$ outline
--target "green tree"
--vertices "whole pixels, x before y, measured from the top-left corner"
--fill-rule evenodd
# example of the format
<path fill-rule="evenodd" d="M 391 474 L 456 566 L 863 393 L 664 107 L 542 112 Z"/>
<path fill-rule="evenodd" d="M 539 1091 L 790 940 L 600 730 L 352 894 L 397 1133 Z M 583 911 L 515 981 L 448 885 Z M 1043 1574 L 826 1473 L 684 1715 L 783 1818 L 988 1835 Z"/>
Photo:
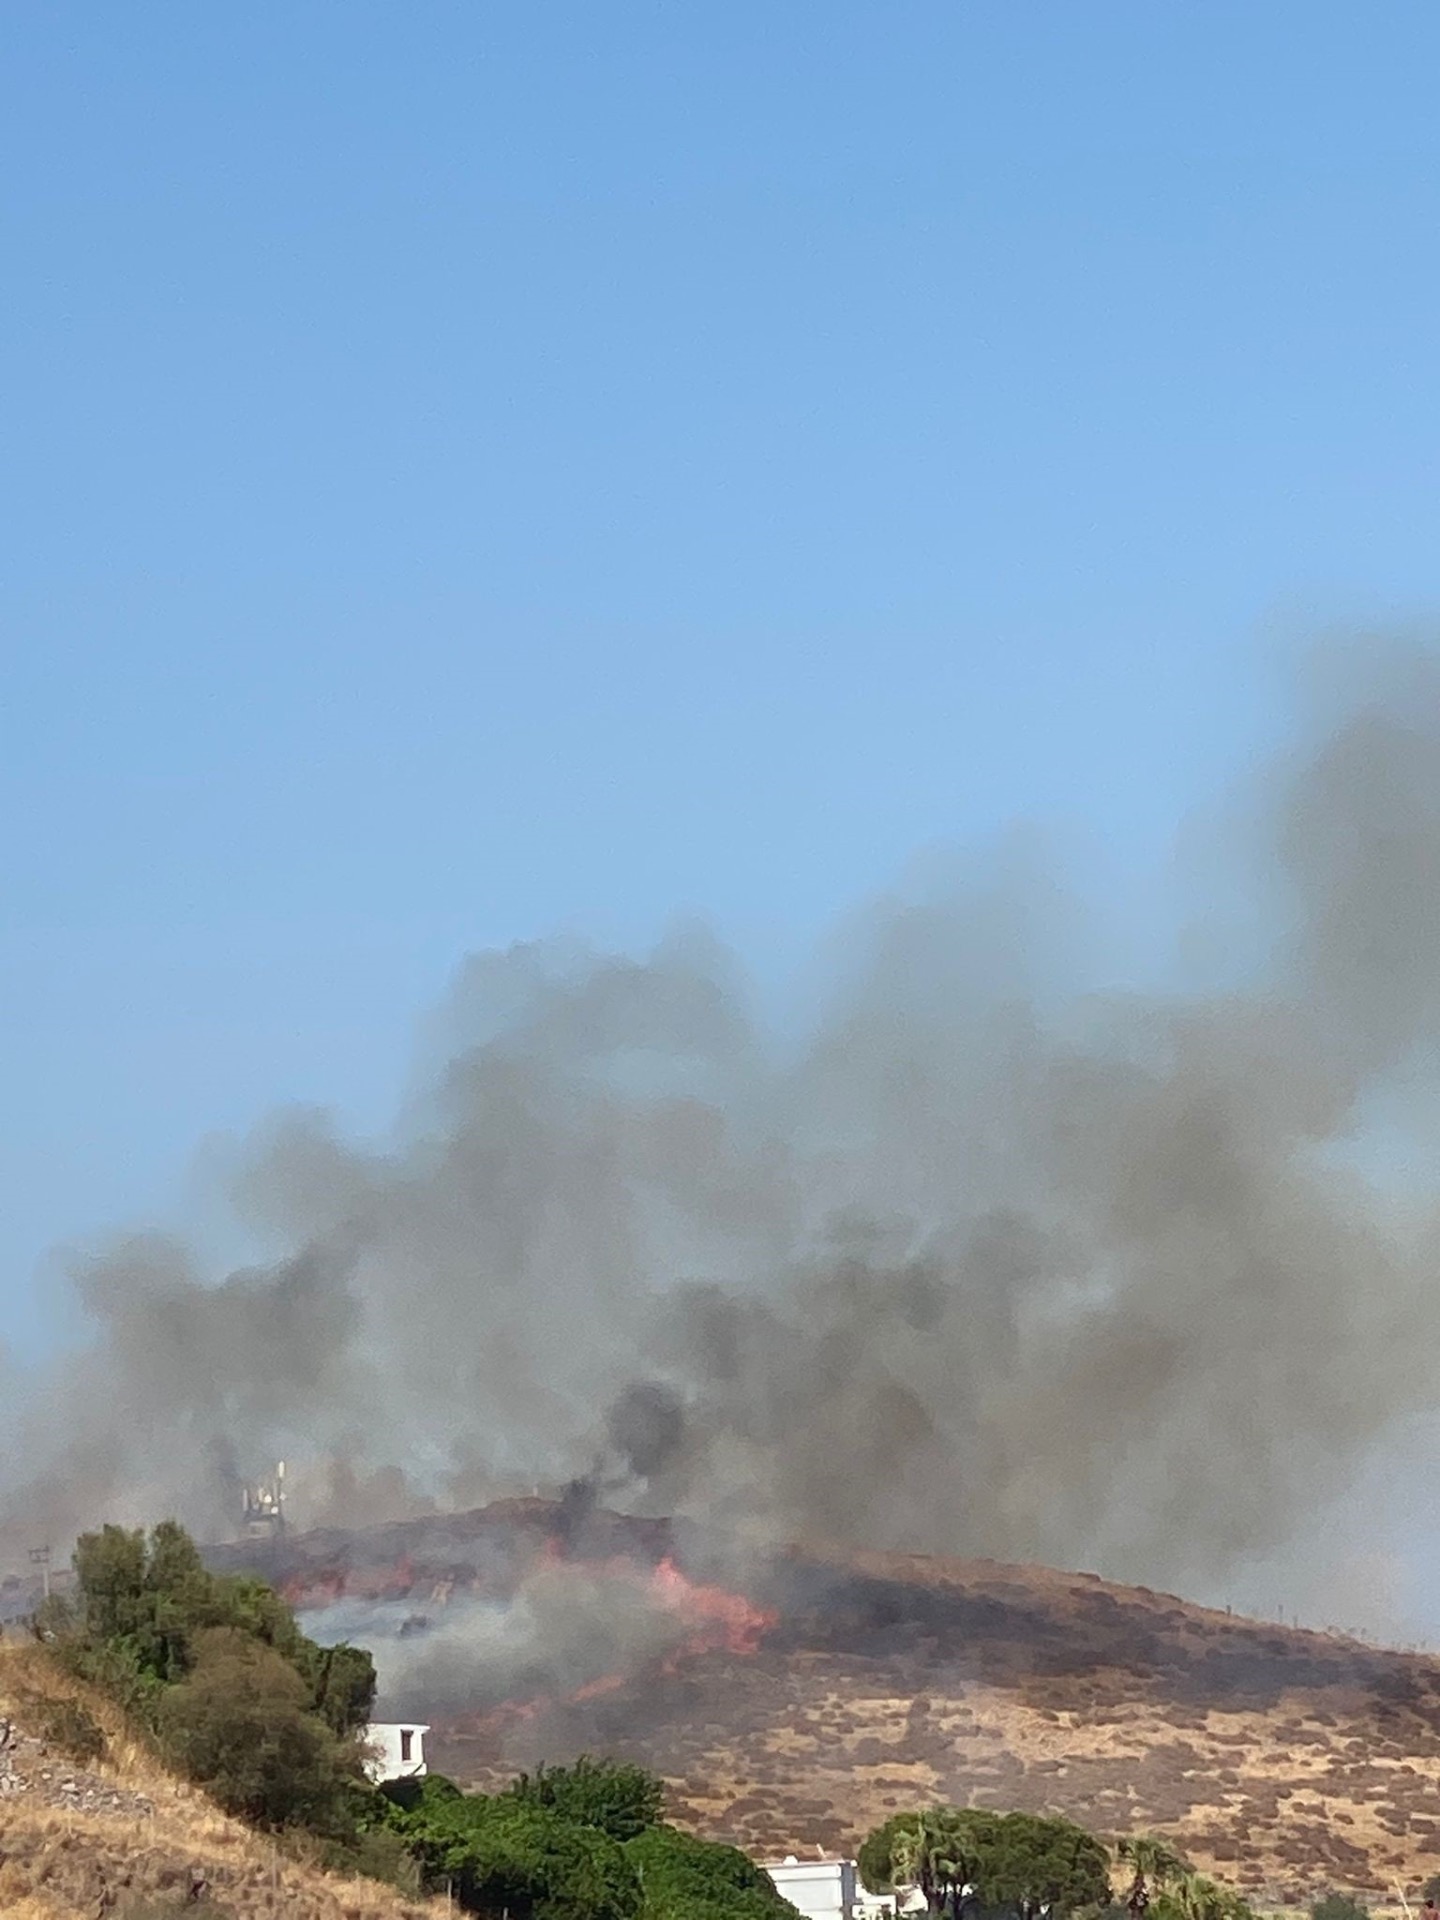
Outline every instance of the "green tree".
<path fill-rule="evenodd" d="M 1109 1860 L 1105 1848 L 1091 1835 L 1068 1821 L 1019 1813 L 1000 1814 L 983 1809 L 945 1808 L 897 1814 L 865 1838 L 857 1858 L 864 1884 L 879 1892 L 900 1884 L 919 1885 L 933 1911 L 964 1882 L 975 1884 L 981 1905 L 991 1909 L 1012 1905 L 1027 1897 L 1051 1903 L 1058 1913 L 1109 1903 Z"/>
<path fill-rule="evenodd" d="M 866 1885 L 876 1891 L 887 1891 L 897 1884 L 920 1887 L 933 1911 L 950 1887 L 975 1879 L 978 1870 L 971 1856 L 975 1839 L 974 1821 L 966 1810 L 941 1808 L 897 1814 L 873 1831 L 862 1844 L 858 1855 L 859 1870 Z"/>
<path fill-rule="evenodd" d="M 511 1920 L 638 1920 L 641 1902 L 640 1883 L 621 1846 L 597 1827 L 567 1821 L 550 1809 L 506 1795 L 492 1797 L 424 1792 L 408 1797 L 409 1805 L 393 1802 L 395 1823 L 422 1867 L 429 1888 L 449 1888 L 466 1911 L 487 1914 L 508 1912 Z"/>
<path fill-rule="evenodd" d="M 1121 1839 L 1116 1849 L 1118 1859 L 1129 1866 L 1157 1891 L 1178 1882 L 1193 1870 L 1189 1862 L 1164 1840 L 1154 1836 L 1142 1835 Z"/>
<path fill-rule="evenodd" d="M 363 1789 L 358 1746 L 341 1741 L 310 1708 L 303 1677 L 272 1648 L 233 1628 L 212 1628 L 196 1637 L 192 1669 L 184 1680 L 167 1689 L 159 1702 L 158 1727 L 163 1752 L 192 1780 L 206 1788 L 223 1808 L 255 1825 L 272 1829 L 294 1825 L 322 1834 L 342 1835 L 354 1828 L 353 1800 Z"/>
<path fill-rule="evenodd" d="M 913 1823 L 901 1827 L 894 1836 L 891 1852 L 891 1876 L 898 1884 L 918 1887 L 925 1897 L 930 1913 L 938 1912 L 947 1898 L 953 1901 L 965 1884 L 975 1881 L 978 1870 L 967 1848 L 970 1837 L 960 1822 L 941 1813 L 921 1813 Z"/>
<path fill-rule="evenodd" d="M 777 1891 L 767 1875 L 737 1848 L 698 1839 L 668 1825 L 655 1825 L 628 1841 L 623 1848 L 639 1879 L 643 1899 L 642 1920 L 796 1920 L 795 1910 Z"/>
<path fill-rule="evenodd" d="M 295 1663 L 309 1681 L 311 1707 L 338 1736 L 357 1731 L 370 1721 L 376 1690 L 376 1674 L 372 1657 L 367 1650 L 346 1644 L 322 1648 L 307 1640 Z"/>
<path fill-rule="evenodd" d="M 82 1600 L 85 1628 L 98 1640 L 127 1639 L 140 1629 L 146 1580 L 146 1555 L 144 1534 L 107 1525 L 99 1532 L 80 1536 L 72 1559 Z"/>
<path fill-rule="evenodd" d="M 664 1783 L 639 1766 L 582 1755 L 572 1765 L 539 1767 L 533 1773 L 521 1773 L 508 1790 L 508 1795 L 521 1803 L 547 1809 L 570 1823 L 594 1827 L 618 1842 L 626 1842 L 659 1823 L 663 1809 Z"/>
<path fill-rule="evenodd" d="M 1240 1894 L 1195 1871 L 1187 1869 L 1176 1875 L 1170 1876 L 1149 1909 L 1148 1920 L 1255 1920 L 1252 1909 Z"/>
<path fill-rule="evenodd" d="M 307 1689 L 307 1710 L 316 1713 L 335 1734 L 351 1733 L 368 1721 L 375 1694 L 374 1664 L 366 1650 L 345 1646 L 322 1648 L 302 1634 L 288 1605 L 264 1582 L 248 1576 L 217 1576 L 207 1570 L 191 1537 L 175 1522 L 163 1522 L 149 1536 L 111 1526 L 81 1537 L 74 1554 L 78 1604 L 48 1611 L 40 1624 L 43 1636 L 55 1640 L 76 1668 L 153 1724 L 164 1688 L 183 1682 L 194 1665 L 197 1636 L 228 1628 L 272 1649 L 300 1675 Z"/>

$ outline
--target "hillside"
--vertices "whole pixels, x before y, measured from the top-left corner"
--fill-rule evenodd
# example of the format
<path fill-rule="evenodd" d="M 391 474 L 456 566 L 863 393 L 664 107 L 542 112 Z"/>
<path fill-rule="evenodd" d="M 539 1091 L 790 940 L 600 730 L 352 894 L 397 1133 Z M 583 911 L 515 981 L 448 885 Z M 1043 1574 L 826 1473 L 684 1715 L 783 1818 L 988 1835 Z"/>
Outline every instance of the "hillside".
<path fill-rule="evenodd" d="M 721 1585 L 713 1546 L 685 1528 L 535 1500 L 348 1534 L 314 1534 L 229 1551 L 225 1558 L 258 1561 L 301 1607 L 322 1608 L 360 1638 L 393 1635 L 388 1670 L 408 1675 L 406 1709 L 433 1720 L 432 1763 L 480 1786 L 495 1783 L 516 1765 L 599 1747 L 642 1761 L 667 1777 L 677 1817 L 759 1854 L 846 1847 L 898 1806 L 953 1801 L 1062 1813 L 1107 1836 L 1152 1829 L 1171 1835 L 1204 1867 L 1278 1901 L 1330 1886 L 1387 1896 L 1440 1870 L 1440 1661 L 1235 1617 L 1089 1576 L 977 1562 L 805 1549 L 747 1561 Z M 489 1659 L 521 1614 L 571 1636 L 555 1657 Z"/>
<path fill-rule="evenodd" d="M 0 1755 L 0 1912 L 9 1920 L 94 1920 L 97 1913 L 123 1920 L 128 1906 L 160 1899 L 181 1909 L 198 1875 L 206 1882 L 206 1903 L 185 1910 L 223 1913 L 239 1920 L 438 1920 L 445 1903 L 404 1899 L 374 1882 L 337 1877 L 288 1858 L 261 1837 L 220 1813 L 202 1794 L 170 1777 L 130 1740 L 108 1704 L 57 1673 L 38 1648 L 11 1639 L 0 1641 L 0 1732 L 7 1734 Z M 90 1766 L 73 1766 L 44 1735 L 56 1704 L 80 1701 L 106 1733 L 107 1755 Z"/>

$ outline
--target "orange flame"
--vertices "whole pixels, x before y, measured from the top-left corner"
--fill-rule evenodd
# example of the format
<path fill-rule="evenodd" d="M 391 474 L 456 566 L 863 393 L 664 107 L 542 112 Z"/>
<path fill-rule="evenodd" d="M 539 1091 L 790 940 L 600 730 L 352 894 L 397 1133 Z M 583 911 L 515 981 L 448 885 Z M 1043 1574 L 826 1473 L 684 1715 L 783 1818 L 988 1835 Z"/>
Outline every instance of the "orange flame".
<path fill-rule="evenodd" d="M 683 1655 L 720 1651 L 742 1656 L 757 1653 L 766 1633 L 778 1622 L 776 1613 L 759 1608 L 741 1594 L 717 1585 L 694 1582 L 668 1556 L 655 1567 L 649 1582 L 651 1595 L 659 1605 L 678 1616 L 689 1628 L 683 1643 L 665 1662 L 665 1671 L 671 1671 Z"/>

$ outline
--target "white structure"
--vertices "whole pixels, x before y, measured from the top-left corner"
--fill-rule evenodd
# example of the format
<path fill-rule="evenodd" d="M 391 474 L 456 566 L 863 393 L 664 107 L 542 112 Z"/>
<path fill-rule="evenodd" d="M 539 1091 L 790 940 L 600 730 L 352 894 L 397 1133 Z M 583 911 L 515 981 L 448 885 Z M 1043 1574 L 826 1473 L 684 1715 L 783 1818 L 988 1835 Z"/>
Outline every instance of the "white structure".
<path fill-rule="evenodd" d="M 370 1723 L 365 1730 L 365 1744 L 369 1751 L 366 1772 L 373 1785 L 410 1778 L 423 1778 L 427 1771 L 423 1748 L 423 1737 L 430 1729 L 428 1725 L 412 1723 Z"/>
<path fill-rule="evenodd" d="M 928 1913 L 928 1904 L 922 1890 L 912 1887 L 901 1887 L 888 1894 L 872 1894 L 861 1881 L 857 1886 L 857 1920 L 895 1920 L 896 1915 L 901 1917 Z"/>
<path fill-rule="evenodd" d="M 800 1911 L 805 1920 L 862 1920 L 857 1866 L 853 1860 L 823 1858 L 801 1861 L 791 1854 L 783 1862 L 765 1865 L 764 1869 L 781 1895 Z"/>
<path fill-rule="evenodd" d="M 860 1878 L 854 1860 L 824 1858 L 802 1861 L 792 1854 L 780 1863 L 765 1864 L 764 1870 L 782 1896 L 798 1909 L 804 1920 L 895 1920 L 899 1917 L 926 1913 L 928 1904 L 918 1888 L 901 1888 L 886 1894 L 872 1894 Z"/>

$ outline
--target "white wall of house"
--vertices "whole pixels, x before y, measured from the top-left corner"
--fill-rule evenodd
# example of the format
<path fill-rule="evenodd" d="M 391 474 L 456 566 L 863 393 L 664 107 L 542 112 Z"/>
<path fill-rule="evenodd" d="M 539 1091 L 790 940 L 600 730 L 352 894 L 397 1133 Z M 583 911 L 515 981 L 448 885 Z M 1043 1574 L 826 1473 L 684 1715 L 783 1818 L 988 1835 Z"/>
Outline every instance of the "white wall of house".
<path fill-rule="evenodd" d="M 428 1725 L 417 1723 L 371 1723 L 365 1730 L 365 1742 L 370 1751 L 365 1770 L 374 1785 L 396 1780 L 423 1777 L 427 1771 L 423 1747 L 424 1735 L 430 1730 Z"/>
<path fill-rule="evenodd" d="M 764 1869 L 780 1894 L 799 1910 L 806 1920 L 857 1920 L 858 1884 L 856 1862 L 842 1859 L 801 1861 L 792 1856 L 780 1863 L 767 1863 Z"/>

